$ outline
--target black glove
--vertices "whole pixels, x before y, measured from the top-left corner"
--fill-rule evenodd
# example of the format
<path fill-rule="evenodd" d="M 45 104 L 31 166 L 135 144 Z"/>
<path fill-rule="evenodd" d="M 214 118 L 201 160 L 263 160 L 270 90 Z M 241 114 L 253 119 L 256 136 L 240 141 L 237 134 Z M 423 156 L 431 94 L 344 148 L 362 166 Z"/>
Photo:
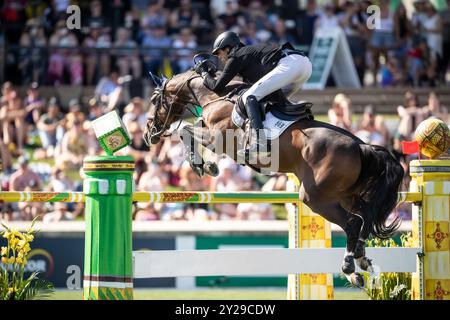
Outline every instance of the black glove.
<path fill-rule="evenodd" d="M 216 70 L 216 68 L 213 63 L 207 60 L 206 60 L 199 63 L 194 67 L 195 72 L 201 75 L 207 73 L 213 76 L 215 74 Z"/>

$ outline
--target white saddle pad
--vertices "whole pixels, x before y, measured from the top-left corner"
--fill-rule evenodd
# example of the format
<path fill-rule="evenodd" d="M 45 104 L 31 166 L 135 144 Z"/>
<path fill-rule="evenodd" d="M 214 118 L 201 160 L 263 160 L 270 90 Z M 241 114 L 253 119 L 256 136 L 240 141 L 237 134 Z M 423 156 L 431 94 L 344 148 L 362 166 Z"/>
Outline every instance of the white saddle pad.
<path fill-rule="evenodd" d="M 267 139 L 272 140 L 277 139 L 289 126 L 296 121 L 290 121 L 282 120 L 276 117 L 270 112 L 265 115 L 266 119 L 262 122 L 265 129 Z M 240 128 L 243 126 L 245 120 L 233 109 L 232 116 L 232 120 L 234 124 Z"/>

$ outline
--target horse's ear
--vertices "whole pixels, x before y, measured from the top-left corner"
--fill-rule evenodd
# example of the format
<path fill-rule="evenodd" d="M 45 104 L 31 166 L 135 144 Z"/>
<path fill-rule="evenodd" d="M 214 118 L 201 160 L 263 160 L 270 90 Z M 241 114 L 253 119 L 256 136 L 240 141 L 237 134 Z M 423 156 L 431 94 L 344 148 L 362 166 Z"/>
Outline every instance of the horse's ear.
<path fill-rule="evenodd" d="M 161 87 L 164 81 L 164 80 L 155 75 L 150 71 L 149 70 L 149 74 L 153 81 L 156 87 L 159 88 Z"/>

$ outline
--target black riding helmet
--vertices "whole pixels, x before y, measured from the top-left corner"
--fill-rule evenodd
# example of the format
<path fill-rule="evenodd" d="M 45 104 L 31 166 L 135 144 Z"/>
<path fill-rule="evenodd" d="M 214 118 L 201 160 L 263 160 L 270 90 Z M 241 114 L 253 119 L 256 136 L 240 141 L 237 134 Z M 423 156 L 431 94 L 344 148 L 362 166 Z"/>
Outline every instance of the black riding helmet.
<path fill-rule="evenodd" d="M 214 42 L 212 53 L 216 54 L 218 50 L 228 47 L 233 48 L 241 44 L 241 42 L 239 37 L 235 32 L 229 31 L 227 31 L 222 33 L 218 36 Z"/>

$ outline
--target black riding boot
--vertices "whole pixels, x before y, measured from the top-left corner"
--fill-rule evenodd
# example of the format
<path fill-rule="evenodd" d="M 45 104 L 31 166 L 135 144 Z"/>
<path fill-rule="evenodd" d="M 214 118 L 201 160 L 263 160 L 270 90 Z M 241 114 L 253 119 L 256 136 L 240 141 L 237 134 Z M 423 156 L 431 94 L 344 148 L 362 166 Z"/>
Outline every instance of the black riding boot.
<path fill-rule="evenodd" d="M 242 156 L 246 156 L 247 159 L 255 159 L 258 155 L 261 157 L 270 157 L 270 143 L 268 143 L 264 130 L 261 111 L 260 106 L 254 95 L 252 95 L 246 98 L 245 104 L 245 108 L 250 122 L 251 131 L 250 136 L 250 143 L 248 148 L 244 149 L 238 150 L 238 155 Z"/>

